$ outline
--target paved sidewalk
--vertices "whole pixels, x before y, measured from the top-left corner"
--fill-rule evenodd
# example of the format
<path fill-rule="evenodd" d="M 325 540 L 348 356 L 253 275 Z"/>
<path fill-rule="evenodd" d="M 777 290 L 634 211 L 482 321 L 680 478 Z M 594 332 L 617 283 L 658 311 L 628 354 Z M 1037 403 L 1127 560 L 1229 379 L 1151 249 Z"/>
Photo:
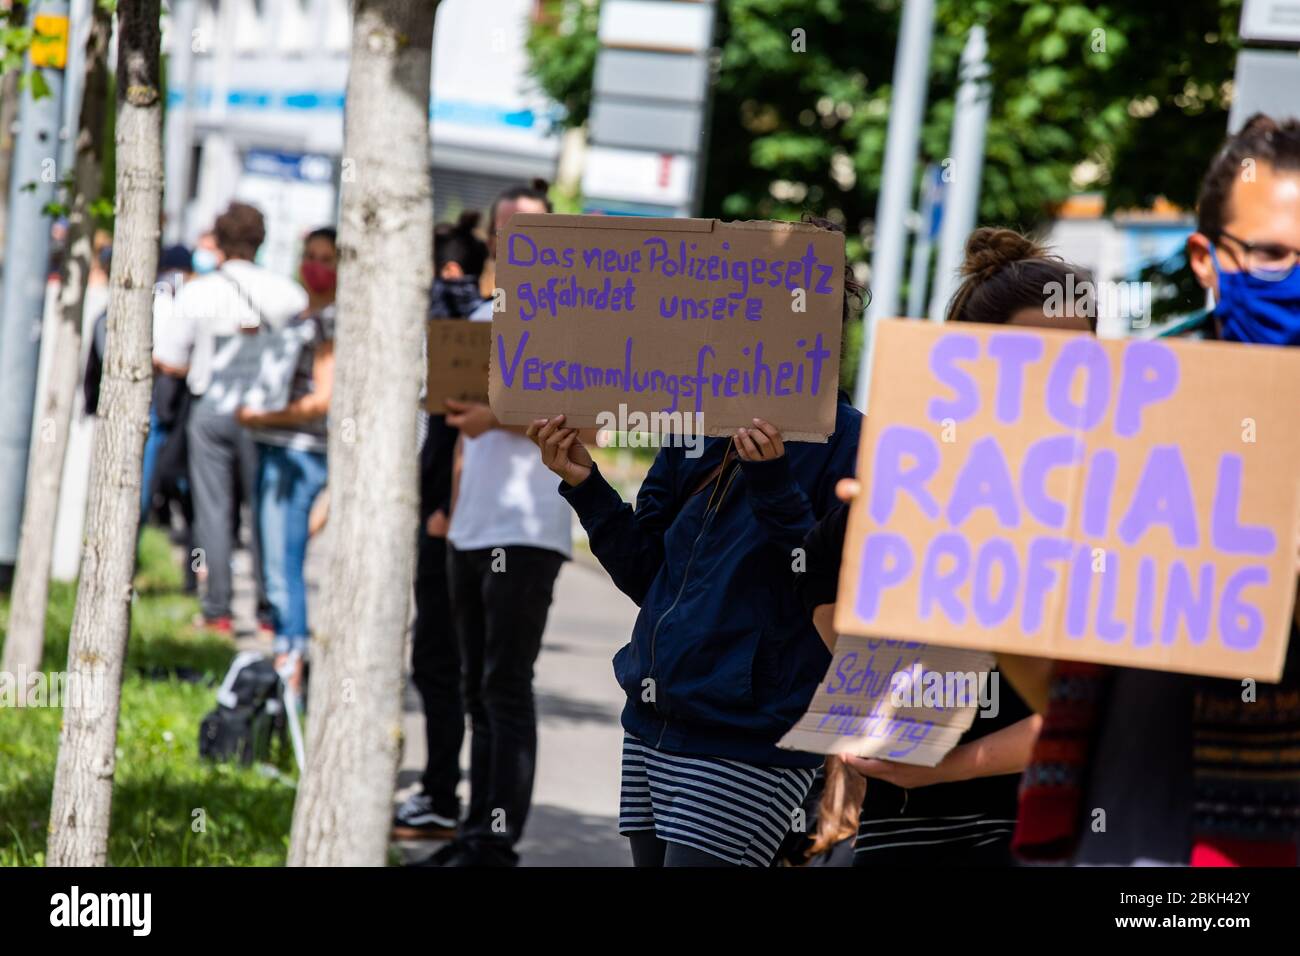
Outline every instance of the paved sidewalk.
<path fill-rule="evenodd" d="M 523 866 L 630 866 L 626 840 L 616 833 L 622 733 L 618 719 L 624 697 L 613 676 L 610 659 L 630 634 L 637 608 L 615 588 L 603 571 L 576 560 L 565 565 L 560 575 L 537 668 L 535 686 L 539 715 L 539 754 L 532 809 L 519 850 Z M 399 798 L 415 790 L 424 764 L 424 730 L 418 695 L 408 686 L 404 726 L 405 747 L 398 787 Z M 436 849 L 439 843 L 399 843 L 405 859 L 417 859 Z M 468 768 L 468 733 L 461 766 Z M 467 782 L 462 782 L 462 802 L 468 802 Z"/>

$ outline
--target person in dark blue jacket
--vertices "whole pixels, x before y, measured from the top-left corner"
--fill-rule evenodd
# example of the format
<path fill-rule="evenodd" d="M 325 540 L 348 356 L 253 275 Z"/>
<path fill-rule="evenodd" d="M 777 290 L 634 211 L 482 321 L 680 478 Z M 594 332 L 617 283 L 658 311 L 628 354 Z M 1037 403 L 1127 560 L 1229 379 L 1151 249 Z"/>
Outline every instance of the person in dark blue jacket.
<path fill-rule="evenodd" d="M 619 830 L 629 837 L 635 866 L 769 866 L 823 759 L 821 755 L 779 749 L 776 743 L 805 711 L 831 658 L 794 590 L 804 536 L 836 503 L 835 482 L 854 473 L 861 416 L 841 393 L 834 432 L 826 443 L 785 443 L 775 425 L 757 419 L 732 438 L 706 439 L 700 457 L 690 459 L 681 448 L 661 448 L 639 491 L 635 512 L 606 481 L 577 434 L 560 416 L 535 422 L 527 433 L 539 445 L 544 463 L 563 479 L 560 489 L 587 531 L 593 552 L 619 588 L 641 607 L 631 639 L 614 657 L 614 673 L 627 695 Z"/>

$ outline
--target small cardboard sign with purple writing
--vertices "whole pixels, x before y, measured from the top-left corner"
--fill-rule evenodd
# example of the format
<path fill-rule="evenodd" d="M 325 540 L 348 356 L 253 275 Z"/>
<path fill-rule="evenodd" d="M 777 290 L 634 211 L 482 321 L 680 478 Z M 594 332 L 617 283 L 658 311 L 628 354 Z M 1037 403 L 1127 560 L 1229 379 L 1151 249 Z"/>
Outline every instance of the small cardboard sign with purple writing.
<path fill-rule="evenodd" d="M 852 506 L 836 607 L 837 631 L 959 647 L 1235 678 L 1278 679 L 1282 672 L 1297 585 L 1297 537 L 1300 521 L 1300 349 L 1172 340 L 1099 340 L 1087 335 L 999 326 L 888 320 L 879 324 L 868 416 L 859 449 L 863 492 Z"/>
<path fill-rule="evenodd" d="M 708 435 L 729 435 L 760 417 L 779 427 L 787 440 L 823 441 L 834 430 L 844 293 L 844 235 L 802 223 L 517 214 L 498 241 L 497 292 L 501 308 L 493 315 L 490 404 L 501 423 L 516 425 L 564 412 L 570 425 L 588 427 L 601 423 L 601 414 L 637 412 L 673 416 L 692 415 L 691 428 Z"/>
<path fill-rule="evenodd" d="M 987 653 L 924 645 L 917 643 L 846 635 L 839 637 L 830 665 L 806 713 L 778 743 L 781 748 L 828 754 L 850 754 L 930 767 L 936 766 L 968 730 L 978 714 L 996 718 L 999 706 L 1000 674 L 993 670 L 994 659 Z"/>

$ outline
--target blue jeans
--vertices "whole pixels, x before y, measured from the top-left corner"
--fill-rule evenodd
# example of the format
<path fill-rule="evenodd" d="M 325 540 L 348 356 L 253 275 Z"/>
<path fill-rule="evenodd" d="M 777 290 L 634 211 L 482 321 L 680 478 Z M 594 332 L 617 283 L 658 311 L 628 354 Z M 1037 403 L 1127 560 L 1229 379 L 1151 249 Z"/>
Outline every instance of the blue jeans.
<path fill-rule="evenodd" d="M 170 429 L 164 428 L 160 423 L 156 411 L 151 404 L 149 418 L 149 430 L 143 452 L 141 492 L 141 513 L 142 525 L 150 514 L 152 484 L 158 456 L 160 450 L 170 434 Z"/>
<path fill-rule="evenodd" d="M 327 482 L 326 454 L 258 443 L 259 459 L 257 513 L 262 542 L 262 565 L 266 595 L 272 610 L 272 620 L 275 631 L 274 649 L 276 653 L 305 649 L 308 640 L 307 601 L 304 573 L 310 513 L 314 501 Z"/>

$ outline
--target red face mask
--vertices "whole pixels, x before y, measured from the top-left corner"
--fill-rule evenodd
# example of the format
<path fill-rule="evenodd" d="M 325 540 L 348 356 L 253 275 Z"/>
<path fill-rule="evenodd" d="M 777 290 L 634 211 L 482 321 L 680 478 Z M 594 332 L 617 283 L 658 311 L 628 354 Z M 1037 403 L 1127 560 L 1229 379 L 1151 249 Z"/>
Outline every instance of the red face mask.
<path fill-rule="evenodd" d="M 335 290 L 337 278 L 337 270 L 322 263 L 311 260 L 304 260 L 301 264 L 301 276 L 306 287 L 311 291 L 317 293 L 324 293 Z"/>

